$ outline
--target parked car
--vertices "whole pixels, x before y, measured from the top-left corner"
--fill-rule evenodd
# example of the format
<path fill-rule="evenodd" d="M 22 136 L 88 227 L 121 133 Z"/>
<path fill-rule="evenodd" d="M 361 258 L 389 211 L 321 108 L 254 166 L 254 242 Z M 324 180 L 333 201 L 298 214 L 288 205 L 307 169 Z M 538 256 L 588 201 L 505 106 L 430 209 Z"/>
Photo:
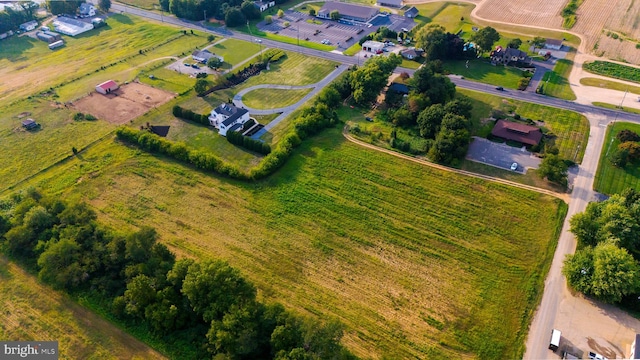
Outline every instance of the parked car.
<path fill-rule="evenodd" d="M 373 119 L 370 117 L 365 117 L 365 120 L 371 122 L 373 122 Z"/>
<path fill-rule="evenodd" d="M 502 86 L 498 86 L 497 88 L 496 86 L 496 90 L 500 91 L 504 91 L 504 88 Z"/>
<path fill-rule="evenodd" d="M 200 67 L 196 64 L 192 64 L 191 67 L 195 69 L 200 69 Z"/>
<path fill-rule="evenodd" d="M 517 162 L 513 162 L 515 163 L 512 163 L 510 168 L 512 171 L 516 171 L 518 167 L 518 163 Z"/>

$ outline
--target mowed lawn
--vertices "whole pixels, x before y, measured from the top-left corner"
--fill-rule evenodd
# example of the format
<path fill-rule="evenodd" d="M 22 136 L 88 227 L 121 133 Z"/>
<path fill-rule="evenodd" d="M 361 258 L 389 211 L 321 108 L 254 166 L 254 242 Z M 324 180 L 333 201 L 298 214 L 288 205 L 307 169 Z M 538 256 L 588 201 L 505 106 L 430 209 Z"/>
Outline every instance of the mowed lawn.
<path fill-rule="evenodd" d="M 544 88 L 542 92 L 545 95 L 559 98 L 567 100 L 575 100 L 576 96 L 571 89 L 568 79 L 573 65 L 573 61 L 569 59 L 559 59 L 553 69 L 553 71 L 546 72 L 539 85 Z"/>
<path fill-rule="evenodd" d="M 471 98 L 473 102 L 474 108 L 472 112 L 472 121 L 477 124 L 483 119 L 488 118 L 492 109 L 504 104 L 515 106 L 515 112 L 525 118 L 528 118 L 536 121 L 541 120 L 545 122 L 544 126 L 550 130 L 556 137 L 555 144 L 560 151 L 559 155 L 563 158 L 581 163 L 585 150 L 589 135 L 589 126 L 588 121 L 583 115 L 566 110 L 530 103 L 507 99 L 496 96 L 468 90 L 458 89 L 457 91 Z"/>
<path fill-rule="evenodd" d="M 296 89 L 292 90 L 278 89 L 257 89 L 249 92 L 243 96 L 243 103 L 250 107 L 260 109 L 272 109 L 279 108 L 295 104 L 296 102 L 300 100 L 312 90 L 311 88 L 307 89 Z"/>
<path fill-rule="evenodd" d="M 290 52 L 286 52 L 286 56 L 282 58 L 277 62 L 270 65 L 270 70 L 263 71 L 258 75 L 252 77 L 236 88 L 242 89 L 261 84 L 296 85 L 306 85 L 313 84 L 320 81 L 328 75 L 334 70 L 337 63 L 323 59 Z"/>
<path fill-rule="evenodd" d="M 106 26 L 80 35 L 74 38 L 64 36 L 66 46 L 55 51 L 49 50 L 45 42 L 27 37 L 13 37 L 3 41 L 0 53 L 0 91 L 0 99 L 13 100 L 20 99 L 84 75 L 93 75 L 94 80 L 78 89 L 72 85 L 67 91 L 76 95 L 92 91 L 98 81 L 103 81 L 111 76 L 96 70 L 113 64 L 116 69 L 107 68 L 104 72 L 125 73 L 131 68 L 162 57 L 186 54 L 196 47 L 208 43 L 203 33 L 183 35 L 179 28 L 159 24 L 145 21 L 138 17 L 118 14 L 108 18 Z M 138 51 L 150 49 L 170 39 L 177 39 L 141 55 Z M 76 98 L 70 95 L 69 99 L 63 98 L 64 101 Z"/>
<path fill-rule="evenodd" d="M 611 156 L 615 151 L 620 143 L 616 137 L 619 132 L 626 129 L 640 134 L 640 125 L 623 122 L 615 122 L 613 126 L 609 126 L 607 130 L 605 143 L 603 148 L 594 182 L 594 189 L 599 192 L 610 195 L 623 192 L 626 188 L 632 188 L 640 191 L 640 167 L 635 164 L 629 164 L 623 169 L 613 166 L 609 160 Z"/>
<path fill-rule="evenodd" d="M 622 83 L 614 81 L 597 78 L 586 77 L 580 79 L 580 84 L 587 86 L 597 87 L 621 91 L 627 91 L 630 93 L 640 95 L 640 87 L 636 86 L 632 86 Z"/>
<path fill-rule="evenodd" d="M 448 61 L 443 63 L 444 70 L 450 73 L 463 76 L 465 79 L 480 82 L 512 89 L 518 89 L 518 82 L 522 77 L 522 71 L 514 68 L 497 65 L 492 65 L 485 59 L 478 60 L 469 60 L 467 69 L 466 65 L 466 61 L 462 60 L 458 61 Z"/>
<path fill-rule="evenodd" d="M 221 56 L 224 58 L 223 69 L 230 69 L 260 52 L 261 48 L 259 44 L 236 39 L 227 39 L 214 45 L 208 49 L 211 52 Z"/>
<path fill-rule="evenodd" d="M 0 333 L 0 339 L 28 341 L 58 341 L 59 355 L 61 359 L 143 359 L 159 359 L 164 357 L 147 346 L 105 320 L 74 302 L 65 296 L 40 283 L 36 278 L 2 256 L 0 256 Z"/>
<path fill-rule="evenodd" d="M 345 345 L 364 358 L 521 358 L 528 326 L 541 293 L 566 207 L 548 196 L 440 171 L 358 146 L 344 140 L 340 128 L 328 130 L 302 145 L 282 169 L 265 181 L 245 183 L 200 173 L 166 158 L 153 156 L 109 140 L 91 149 L 83 157 L 61 165 L 28 183 L 67 198 L 83 198 L 98 210 L 100 221 L 123 230 L 144 225 L 156 226 L 164 242 L 182 256 L 201 258 L 224 258 L 257 285 L 260 295 L 268 301 L 278 301 L 309 316 L 335 317 L 346 325 Z M 85 169 L 88 164 L 106 164 L 99 169 Z"/>

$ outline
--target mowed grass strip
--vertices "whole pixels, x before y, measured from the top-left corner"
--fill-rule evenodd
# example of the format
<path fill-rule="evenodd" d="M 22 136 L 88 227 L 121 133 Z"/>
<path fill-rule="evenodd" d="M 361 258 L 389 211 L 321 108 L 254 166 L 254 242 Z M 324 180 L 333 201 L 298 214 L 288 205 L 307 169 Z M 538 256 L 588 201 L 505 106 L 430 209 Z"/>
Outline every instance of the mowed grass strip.
<path fill-rule="evenodd" d="M 633 86 L 618 82 L 604 79 L 587 77 L 587 78 L 580 78 L 580 84 L 587 86 L 597 87 L 607 89 L 622 91 L 627 91 L 630 93 L 640 95 L 640 86 Z"/>
<path fill-rule="evenodd" d="M 252 108 L 261 109 L 272 109 L 284 107 L 295 104 L 296 102 L 300 100 L 312 90 L 311 88 L 307 89 L 294 89 L 290 90 L 282 89 L 257 89 L 249 92 L 243 96 L 243 103 Z"/>
<path fill-rule="evenodd" d="M 115 326 L 75 303 L 65 296 L 40 283 L 36 278 L 2 256 L 0 256 L 0 306 L 3 310 L 0 314 L 0 338 L 25 341 L 33 341 L 54 340 L 58 341 L 59 357 L 66 359 L 136 359 L 159 359 L 164 357 Z"/>
<path fill-rule="evenodd" d="M 486 358 L 521 358 L 528 324 L 543 288 L 543 280 L 552 257 L 566 207 L 551 197 L 426 167 L 347 142 L 339 128 L 328 130 L 302 145 L 283 168 L 268 179 L 254 183 L 244 183 L 203 174 L 165 158 L 153 156 L 108 140 L 89 150 L 82 159 L 75 159 L 28 183 L 66 197 L 86 199 L 97 209 L 101 222 L 124 229 L 147 225 L 156 227 L 165 243 L 182 255 L 200 258 L 224 258 L 256 284 L 263 299 L 279 301 L 308 315 L 337 318 L 346 325 L 345 344 L 360 356 L 371 358 L 454 358 L 476 356 Z M 86 165 L 105 163 L 100 169 L 85 170 Z"/>
<path fill-rule="evenodd" d="M 242 89 L 261 84 L 296 85 L 308 85 L 316 83 L 323 79 L 334 70 L 337 63 L 327 60 L 297 53 L 285 52 L 286 56 L 280 59 L 278 62 L 270 64 L 270 70 L 263 71 L 258 75 L 252 77 L 236 88 Z"/>
<path fill-rule="evenodd" d="M 491 109 L 496 108 L 504 103 L 514 105 L 516 108 L 515 112 L 523 117 L 536 121 L 540 120 L 544 121 L 544 126 L 548 128 L 552 133 L 556 135 L 555 144 L 560 151 L 559 155 L 563 158 L 581 163 L 585 150 L 589 135 L 589 124 L 587 119 L 583 115 L 563 109 L 554 108 L 536 104 L 507 99 L 492 95 L 463 89 L 458 89 L 457 91 L 471 98 L 474 106 L 472 113 L 472 121 L 477 124 L 490 116 Z"/>
<path fill-rule="evenodd" d="M 620 193 L 627 188 L 632 188 L 640 191 L 640 167 L 633 164 L 629 164 L 623 169 L 613 166 L 609 160 L 611 156 L 615 151 L 620 143 L 616 137 L 619 132 L 623 130 L 630 130 L 640 134 L 640 125 L 623 122 L 615 122 L 613 126 L 609 126 L 607 130 L 605 142 L 600 157 L 598 169 L 594 181 L 594 189 L 599 192 L 610 195 Z"/>
<path fill-rule="evenodd" d="M 0 84 L 0 98 L 11 101 L 25 97 L 86 74 L 92 73 L 104 66 L 115 64 L 128 57 L 134 56 L 125 62 L 129 68 L 165 56 L 180 54 L 206 42 L 204 35 L 182 35 L 178 28 L 145 21 L 133 16 L 116 14 L 108 18 L 107 26 L 87 32 L 76 37 L 64 37 L 66 46 L 55 51 L 49 50 L 45 42 L 27 37 L 13 37 L 3 41 L 0 56 L 0 76 L 3 80 Z M 140 56 L 139 51 L 153 47 L 167 40 L 179 36 L 180 38 L 160 47 L 157 52 L 150 52 Z M 80 89 L 79 94 L 93 91 L 94 84 L 88 89 Z M 102 80 L 98 71 L 95 80 Z"/>
<path fill-rule="evenodd" d="M 553 71 L 546 72 L 540 83 L 544 90 L 543 92 L 545 95 L 567 100 L 575 100 L 576 96 L 571 89 L 568 79 L 573 65 L 573 61 L 568 59 L 562 59 L 557 61 Z"/>
<path fill-rule="evenodd" d="M 518 82 L 522 77 L 522 71 L 514 68 L 498 65 L 496 66 L 492 65 L 486 60 L 469 60 L 467 69 L 466 65 L 466 61 L 462 60 L 458 61 L 448 61 L 443 64 L 444 70 L 450 73 L 463 76 L 465 79 L 480 82 L 512 89 L 518 89 Z"/>

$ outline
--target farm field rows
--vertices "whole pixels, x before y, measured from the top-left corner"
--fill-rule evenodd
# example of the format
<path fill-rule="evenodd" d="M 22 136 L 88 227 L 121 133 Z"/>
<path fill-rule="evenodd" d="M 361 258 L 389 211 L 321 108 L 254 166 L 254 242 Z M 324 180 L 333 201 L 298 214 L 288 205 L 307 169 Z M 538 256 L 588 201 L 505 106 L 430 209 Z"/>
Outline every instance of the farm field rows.
<path fill-rule="evenodd" d="M 0 338 L 27 341 L 57 340 L 59 345 L 59 358 L 94 359 L 160 359 L 164 357 L 108 322 L 45 285 L 41 284 L 36 278 L 2 256 L 0 256 L 0 306 L 3 310 L 0 314 Z"/>
<path fill-rule="evenodd" d="M 273 89 L 258 89 L 251 91 L 243 96 L 243 103 L 249 107 L 260 109 L 273 109 L 287 106 L 295 104 L 296 102 L 300 100 L 312 90 L 311 88 L 307 89 L 297 89 L 293 90 Z"/>
<path fill-rule="evenodd" d="M 100 220 L 112 226 L 124 229 L 147 224 L 157 228 L 164 242 L 181 255 L 202 258 L 218 257 L 227 260 L 256 284 L 265 300 L 276 300 L 309 315 L 338 317 L 346 326 L 345 344 L 359 356 L 398 358 L 451 358 L 475 356 L 494 358 L 514 358 L 522 356 L 524 336 L 540 294 L 566 207 L 551 197 L 428 168 L 346 142 L 338 129 L 331 129 L 304 144 L 278 173 L 263 182 L 243 183 L 198 173 L 165 158 L 152 156 L 108 140 L 90 149 L 82 159 L 74 159 L 33 180 L 31 184 L 68 198 L 84 198 L 98 210 Z M 84 163 L 104 163 L 99 169 L 85 169 Z"/>
<path fill-rule="evenodd" d="M 520 101 L 503 99 L 497 96 L 482 93 L 463 89 L 458 89 L 459 92 L 471 98 L 474 106 L 472 113 L 472 120 L 477 124 L 483 119 L 490 116 L 491 109 L 495 108 L 502 104 L 515 108 L 516 113 L 525 118 L 529 118 L 535 121 L 542 120 L 545 124 L 543 125 L 556 135 L 555 144 L 559 150 L 559 155 L 563 158 L 571 160 L 581 163 L 589 136 L 589 125 L 587 120 L 584 116 L 574 112 Z"/>
<path fill-rule="evenodd" d="M 635 82 L 640 83 L 640 69 L 638 68 L 605 61 L 594 61 L 583 64 L 583 68 L 587 71 L 592 73 L 623 80 Z"/>
<path fill-rule="evenodd" d="M 52 52 L 43 41 L 25 37 L 13 37 L 3 41 L 0 56 L 0 76 L 3 80 L 0 84 L 0 100 L 13 101 L 46 90 L 51 87 L 89 73 L 96 82 L 91 84 L 90 89 L 79 88 L 73 84 L 67 89 L 67 95 L 61 101 L 68 101 L 92 91 L 95 85 L 102 79 L 130 80 L 130 71 L 132 67 L 138 66 L 162 57 L 179 55 L 207 43 L 207 39 L 202 35 L 185 35 L 177 28 L 139 20 L 138 18 L 120 14 L 111 16 L 108 20 L 108 26 L 97 29 L 73 38 L 65 37 L 66 46 Z M 173 40 L 141 55 L 140 51 L 156 46 L 170 39 Z M 123 39 L 129 39 L 126 47 L 121 46 Z M 107 67 L 106 71 L 96 72 L 103 66 Z M 114 64 L 113 68 L 107 66 Z"/>
<path fill-rule="evenodd" d="M 562 20 L 560 13 L 566 2 L 565 0 L 554 0 L 550 1 L 540 0 L 519 0 L 515 1 L 487 0 L 482 5 L 477 12 L 478 16 L 487 20 L 504 22 L 516 24 L 531 25 L 549 28 L 561 28 Z"/>
<path fill-rule="evenodd" d="M 620 193 L 627 188 L 633 188 L 640 191 L 640 167 L 629 164 L 623 169 L 613 166 L 609 160 L 610 155 L 612 154 L 620 143 L 616 136 L 621 131 L 625 129 L 640 133 L 640 125 L 622 122 L 616 122 L 607 129 L 606 137 L 600 158 L 597 172 L 594 181 L 594 189 L 599 192 L 610 195 Z"/>

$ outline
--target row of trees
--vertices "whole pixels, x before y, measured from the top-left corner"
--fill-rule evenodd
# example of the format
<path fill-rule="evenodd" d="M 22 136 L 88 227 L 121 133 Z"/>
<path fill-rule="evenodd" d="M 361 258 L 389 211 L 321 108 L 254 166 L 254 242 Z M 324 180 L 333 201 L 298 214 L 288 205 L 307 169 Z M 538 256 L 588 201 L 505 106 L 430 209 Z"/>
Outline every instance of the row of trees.
<path fill-rule="evenodd" d="M 606 201 L 589 203 L 585 212 L 575 215 L 570 221 L 570 230 L 576 237 L 578 241 L 578 249 L 575 254 L 567 256 L 563 270 L 570 286 L 577 290 L 606 302 L 615 303 L 623 301 L 637 310 L 640 306 L 636 296 L 640 293 L 640 226 L 640 193 L 629 189 L 621 194 L 613 196 Z"/>
<path fill-rule="evenodd" d="M 35 2 L 30 1 L 26 2 L 22 2 L 16 3 L 18 10 L 10 6 L 4 8 L 4 11 L 0 11 L 0 34 L 4 33 L 10 30 L 16 30 L 19 26 L 21 24 L 35 19 L 36 12 L 39 6 Z"/>
<path fill-rule="evenodd" d="M 341 83 L 337 85 L 340 94 L 345 98 L 351 95 L 357 104 L 363 106 L 368 106 L 375 101 L 381 91 L 387 84 L 388 78 L 396 67 L 402 62 L 402 58 L 394 53 L 387 56 L 380 56 L 369 59 L 364 65 L 349 72 L 343 78 Z"/>
<path fill-rule="evenodd" d="M 232 27 L 246 24 L 246 20 L 259 19 L 261 16 L 260 10 L 256 7 L 252 1 L 244 0 L 160 0 L 161 7 L 166 11 L 170 12 L 179 17 L 191 20 L 202 20 L 206 17 L 213 17 L 220 20 L 225 20 L 227 26 Z M 283 1 L 276 1 L 277 4 Z"/>
<path fill-rule="evenodd" d="M 118 233 L 99 224 L 95 212 L 85 203 L 68 203 L 43 196 L 34 189 L 25 193 L 13 195 L 13 202 L 3 204 L 11 210 L 0 217 L 0 243 L 3 252 L 37 272 L 41 280 L 56 288 L 84 297 L 103 299 L 107 310 L 127 323 L 146 326 L 157 339 L 169 336 L 174 344 L 174 356 L 182 358 L 200 358 L 213 356 L 217 359 L 350 359 L 355 358 L 339 344 L 343 331 L 340 324 L 332 321 L 322 324 L 293 314 L 278 304 L 266 304 L 256 300 L 256 288 L 228 263 L 218 260 L 199 262 L 189 259 L 176 260 L 175 255 L 159 242 L 155 229 L 145 227 L 134 233 Z"/>
<path fill-rule="evenodd" d="M 414 37 L 416 47 L 421 48 L 425 51 L 425 56 L 427 61 L 440 60 L 449 60 L 470 59 L 476 56 L 475 48 L 464 49 L 464 40 L 457 35 L 447 32 L 442 26 L 435 24 L 432 24 L 419 28 Z"/>
<path fill-rule="evenodd" d="M 243 136 L 241 132 L 229 131 L 226 136 L 228 142 L 243 147 L 248 150 L 263 154 L 264 155 L 268 155 L 271 151 L 270 145 L 262 141 L 252 139 L 252 138 L 247 136 Z"/>

